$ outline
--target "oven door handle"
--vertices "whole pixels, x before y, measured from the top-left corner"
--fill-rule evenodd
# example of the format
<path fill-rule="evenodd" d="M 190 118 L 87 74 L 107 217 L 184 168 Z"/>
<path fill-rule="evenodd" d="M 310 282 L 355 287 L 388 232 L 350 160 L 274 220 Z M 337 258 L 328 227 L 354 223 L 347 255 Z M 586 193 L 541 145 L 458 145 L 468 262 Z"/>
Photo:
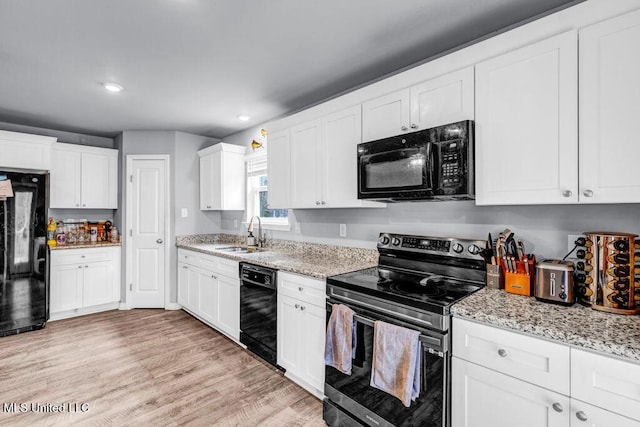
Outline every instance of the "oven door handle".
<path fill-rule="evenodd" d="M 433 345 L 440 347 L 446 351 L 446 343 L 437 338 L 431 337 L 426 335 L 420 334 L 419 337 L 419 341 L 425 345 L 428 349 L 435 350 L 429 353 L 434 353 L 443 356 L 443 350 L 437 350 L 432 348 Z M 375 324 L 375 320 L 369 318 L 358 314 L 353 315 L 354 320 L 367 326 L 374 327 Z M 333 304 L 327 302 L 327 308 L 333 309 Z"/>

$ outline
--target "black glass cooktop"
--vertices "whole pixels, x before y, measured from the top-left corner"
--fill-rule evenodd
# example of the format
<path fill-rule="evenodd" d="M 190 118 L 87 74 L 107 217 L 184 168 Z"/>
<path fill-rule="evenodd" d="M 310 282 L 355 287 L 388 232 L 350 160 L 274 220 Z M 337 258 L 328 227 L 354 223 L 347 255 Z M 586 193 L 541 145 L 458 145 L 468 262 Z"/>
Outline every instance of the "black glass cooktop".
<path fill-rule="evenodd" d="M 329 277 L 326 282 L 331 285 L 355 291 L 396 301 L 410 306 L 422 308 L 436 312 L 447 312 L 443 309 L 449 306 L 483 287 L 483 283 L 448 276 L 440 274 L 403 272 L 382 268 L 376 267 Z"/>

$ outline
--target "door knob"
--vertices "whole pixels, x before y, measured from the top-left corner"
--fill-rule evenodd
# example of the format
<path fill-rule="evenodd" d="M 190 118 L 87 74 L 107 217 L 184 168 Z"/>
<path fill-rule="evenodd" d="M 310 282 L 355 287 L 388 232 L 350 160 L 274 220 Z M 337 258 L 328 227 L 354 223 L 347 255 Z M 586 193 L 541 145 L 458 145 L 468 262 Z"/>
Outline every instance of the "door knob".
<path fill-rule="evenodd" d="M 160 244 L 163 243 L 163 239 L 160 238 L 156 240 L 156 243 Z"/>
<path fill-rule="evenodd" d="M 572 195 L 572 191 L 568 190 L 564 190 L 566 191 L 563 191 L 563 196 L 566 197 L 571 197 Z"/>
<path fill-rule="evenodd" d="M 592 190 L 585 190 L 583 193 L 584 196 L 587 197 L 592 197 L 594 193 L 593 192 Z"/>

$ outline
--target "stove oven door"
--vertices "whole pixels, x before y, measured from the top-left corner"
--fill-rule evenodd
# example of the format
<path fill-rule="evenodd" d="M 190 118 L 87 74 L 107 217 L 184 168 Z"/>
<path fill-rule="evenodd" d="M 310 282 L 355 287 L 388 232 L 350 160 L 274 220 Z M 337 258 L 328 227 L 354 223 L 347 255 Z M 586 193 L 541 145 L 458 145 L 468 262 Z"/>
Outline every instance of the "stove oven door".
<path fill-rule="evenodd" d="M 357 324 L 357 347 L 351 375 L 344 374 L 332 367 L 325 366 L 325 386 L 324 419 L 329 426 L 369 425 L 374 426 L 417 426 L 446 427 L 449 415 L 449 384 L 450 358 L 446 344 L 447 336 L 365 309 L 349 305 L 356 313 L 355 319 Z M 421 388 L 419 397 L 407 409 L 399 399 L 370 386 L 374 329 L 373 324 L 375 319 L 421 331 Z M 327 320 L 330 315 L 333 301 L 327 302 Z"/>

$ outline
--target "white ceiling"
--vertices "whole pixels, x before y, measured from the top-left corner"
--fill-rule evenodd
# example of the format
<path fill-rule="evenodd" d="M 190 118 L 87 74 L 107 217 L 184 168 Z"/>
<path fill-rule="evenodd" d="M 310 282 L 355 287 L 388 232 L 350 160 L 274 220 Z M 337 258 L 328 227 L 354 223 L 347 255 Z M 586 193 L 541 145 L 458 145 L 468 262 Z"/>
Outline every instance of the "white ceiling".
<path fill-rule="evenodd" d="M 0 121 L 110 137 L 124 130 L 176 130 L 219 138 L 320 101 L 487 34 L 575 0 L 135 0 L 0 0 Z M 116 81 L 126 88 L 121 94 L 107 93 L 100 85 L 105 81 Z M 238 121 L 238 113 L 252 116 L 249 122 Z"/>

